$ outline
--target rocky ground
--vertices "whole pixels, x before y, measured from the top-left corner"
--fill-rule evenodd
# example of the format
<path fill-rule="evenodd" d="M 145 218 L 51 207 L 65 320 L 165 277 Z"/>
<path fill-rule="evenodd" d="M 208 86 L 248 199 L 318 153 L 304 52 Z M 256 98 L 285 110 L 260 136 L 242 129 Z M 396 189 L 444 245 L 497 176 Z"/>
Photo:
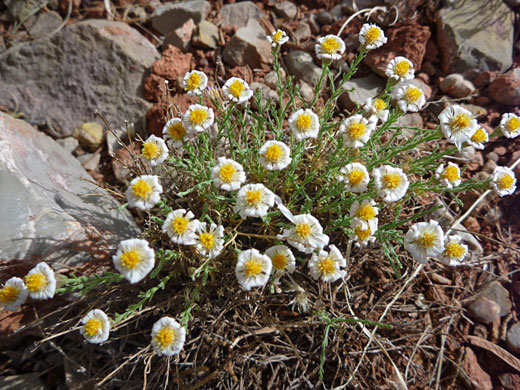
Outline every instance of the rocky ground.
<path fill-rule="evenodd" d="M 520 2 L 513 0 L 459 0 L 451 1 L 333 0 L 232 2 L 195 0 L 177 3 L 155 0 L 3 0 L 0 7 L 0 281 L 31 268 L 40 259 L 53 262 L 55 268 L 88 274 L 107 262 L 115 242 L 136 235 L 140 228 L 130 213 L 117 207 L 127 183 L 128 165 L 133 162 L 128 149 L 121 147 L 96 113 L 97 109 L 124 140 L 127 135 L 161 134 L 168 102 L 162 90 L 167 80 L 175 106 L 182 111 L 197 100 L 182 93 L 179 80 L 192 68 L 206 72 L 210 84 L 222 84 L 231 76 L 243 77 L 266 98 L 277 99 L 270 46 L 264 35 L 280 27 L 292 38 L 282 49 L 284 72 L 295 76 L 304 99 L 310 99 L 322 69 L 314 54 L 314 40 L 328 33 L 337 33 L 348 18 L 360 9 L 372 8 L 370 19 L 384 28 L 389 44 L 371 53 L 346 88 L 353 89 L 339 98 L 338 119 L 385 87 L 384 68 L 391 58 L 402 55 L 414 62 L 416 81 L 426 92 L 429 103 L 422 113 L 404 115 L 400 125 L 436 128 L 438 113 L 449 103 L 457 102 L 474 113 L 490 134 L 504 112 L 520 113 L 520 43 L 518 36 Z M 409 388 L 520 389 L 520 314 L 516 305 L 520 300 L 520 278 L 518 273 L 520 229 L 519 193 L 501 200 L 486 200 L 460 228 L 473 233 L 473 257 L 467 266 L 453 269 L 431 266 L 406 289 L 386 320 L 404 326 L 400 331 L 385 335 L 393 358 L 408 371 Z M 42 308 L 40 313 L 27 309 L 15 314 L 0 312 L 0 389 L 80 389 L 81 380 L 59 345 L 46 348 L 47 355 L 34 351 L 32 343 L 12 333 L 55 307 Z M 518 141 L 501 138 L 493 139 L 483 152 L 468 147 L 460 157 L 467 166 L 466 175 L 487 177 L 497 165 L 509 165 L 520 157 Z M 354 269 L 360 282 L 371 283 L 362 274 L 376 276 L 374 296 L 357 295 L 362 303 L 380 302 L 381 308 L 359 309 L 370 319 L 379 319 L 384 292 L 401 288 L 369 261 Z M 378 349 L 371 349 L 356 388 L 392 388 L 393 370 Z M 347 49 L 344 59 L 333 65 L 336 70 L 347 71 L 359 44 L 357 33 L 367 17 L 366 12 L 350 21 L 343 34 Z M 358 360 L 366 344 L 361 334 L 349 337 L 337 358 Z M 239 388 L 241 374 L 222 364 L 220 383 L 229 383 L 226 388 Z M 264 388 L 277 369 L 267 364 L 253 387 Z M 50 359 L 48 364 L 34 364 L 33 354 Z M 42 335 L 39 329 L 23 334 L 33 340 Z M 478 194 L 467 194 L 463 200 L 467 208 Z M 312 387 L 304 381 L 295 388 Z M 280 388 L 291 387 L 271 379 Z M 520 179 L 520 165 L 514 171 Z"/>

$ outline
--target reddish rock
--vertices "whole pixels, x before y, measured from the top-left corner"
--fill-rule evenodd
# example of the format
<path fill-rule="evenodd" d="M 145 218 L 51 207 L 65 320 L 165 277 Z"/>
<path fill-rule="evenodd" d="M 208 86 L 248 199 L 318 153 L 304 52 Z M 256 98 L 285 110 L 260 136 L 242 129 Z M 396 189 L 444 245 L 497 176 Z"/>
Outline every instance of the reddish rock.
<path fill-rule="evenodd" d="M 187 51 L 191 45 L 191 39 L 196 26 L 193 19 L 188 19 L 183 25 L 176 29 L 172 31 L 166 36 L 163 44 L 165 47 L 170 44 L 177 47 L 183 51 Z"/>
<path fill-rule="evenodd" d="M 475 389 L 480 390 L 492 390 L 493 388 L 490 376 L 483 370 L 479 364 L 475 354 L 470 347 L 465 347 L 464 359 L 462 363 L 462 367 L 464 371 L 473 385 Z"/>
<path fill-rule="evenodd" d="M 491 99 L 485 96 L 477 96 L 479 97 L 475 97 L 472 101 L 473 104 L 483 107 L 487 106 L 491 103 Z"/>
<path fill-rule="evenodd" d="M 115 176 L 117 180 L 126 184 L 127 178 L 131 171 L 130 169 L 135 166 L 134 158 L 131 155 L 138 156 L 140 152 L 140 143 L 133 143 L 133 149 L 132 146 L 128 146 L 128 148 L 123 148 L 117 151 L 112 161 L 112 168 Z M 130 154 L 129 150 L 132 152 Z"/>
<path fill-rule="evenodd" d="M 144 81 L 143 84 L 143 96 L 148 100 L 154 102 L 158 102 L 162 100 L 163 95 L 160 88 L 163 88 L 165 79 L 164 78 L 154 74 L 150 74 Z"/>
<path fill-rule="evenodd" d="M 433 64 L 429 61 L 425 61 L 422 66 L 421 70 L 431 77 L 434 76 L 439 73 L 438 68 Z"/>
<path fill-rule="evenodd" d="M 480 74 L 474 79 L 472 81 L 475 87 L 478 88 L 484 88 L 488 86 L 489 84 L 495 80 L 499 73 L 490 71 L 485 71 Z"/>
<path fill-rule="evenodd" d="M 146 116 L 148 127 L 149 133 L 158 136 L 162 136 L 162 130 L 166 121 L 166 110 L 163 103 L 156 103 L 147 111 Z"/>
<path fill-rule="evenodd" d="M 464 225 L 469 231 L 476 232 L 478 233 L 480 230 L 480 226 L 476 218 L 474 217 L 468 217 L 464 223 Z"/>
<path fill-rule="evenodd" d="M 179 77 L 184 75 L 191 70 L 192 53 L 184 53 L 176 47 L 169 44 L 162 52 L 162 57 L 152 65 L 152 72 L 156 75 L 160 76 L 171 81 L 175 81 Z"/>
<path fill-rule="evenodd" d="M 426 50 L 425 54 L 424 59 L 433 63 L 437 63 L 440 61 L 439 56 L 439 51 L 438 47 L 436 43 L 433 39 L 429 39 L 426 44 Z"/>
<path fill-rule="evenodd" d="M 520 105 L 520 68 L 515 68 L 504 74 L 499 76 L 489 85 L 488 91 L 490 97 L 500 104 L 511 106 Z"/>
<path fill-rule="evenodd" d="M 366 58 L 366 62 L 372 70 L 382 76 L 384 76 L 385 70 L 387 65 L 390 60 L 398 56 L 403 56 L 409 59 L 414 65 L 415 71 L 420 70 L 426 50 L 426 45 L 431 35 L 429 26 L 422 26 L 415 22 L 408 22 L 399 23 L 395 26 L 388 29 L 387 33 L 388 39 L 388 43 L 370 53 Z"/>

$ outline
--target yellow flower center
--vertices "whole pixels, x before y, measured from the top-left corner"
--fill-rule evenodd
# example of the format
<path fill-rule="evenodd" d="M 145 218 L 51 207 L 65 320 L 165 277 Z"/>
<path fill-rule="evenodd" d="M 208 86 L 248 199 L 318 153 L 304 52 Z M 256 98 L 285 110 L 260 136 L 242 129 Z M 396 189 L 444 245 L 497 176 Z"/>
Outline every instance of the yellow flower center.
<path fill-rule="evenodd" d="M 358 169 L 353 169 L 349 174 L 349 183 L 354 186 L 360 183 L 363 179 L 365 175 L 363 171 Z"/>
<path fill-rule="evenodd" d="M 305 223 L 300 223 L 302 224 L 297 224 L 295 227 L 295 232 L 299 238 L 303 240 L 307 238 L 308 238 L 311 233 L 311 226 Z"/>
<path fill-rule="evenodd" d="M 381 32 L 380 29 L 374 26 L 373 26 L 369 28 L 365 35 L 365 39 L 367 44 L 371 44 L 375 42 L 379 37 Z"/>
<path fill-rule="evenodd" d="M 5 303 L 14 302 L 18 297 L 20 293 L 20 289 L 16 287 L 12 286 L 5 286 L 4 288 L 0 290 L 0 301 L 1 303 Z"/>
<path fill-rule="evenodd" d="M 366 126 L 364 123 L 360 122 L 354 122 L 349 126 L 348 130 L 349 136 L 353 139 L 358 139 L 362 137 L 365 134 Z"/>
<path fill-rule="evenodd" d="M 516 132 L 520 127 L 520 122 L 519 118 L 515 117 L 513 117 L 507 121 L 506 126 L 507 130 L 511 132 Z"/>
<path fill-rule="evenodd" d="M 368 221 L 375 217 L 376 215 L 374 208 L 370 205 L 366 205 L 361 207 L 360 207 L 357 213 L 358 218 Z"/>
<path fill-rule="evenodd" d="M 485 131 L 481 128 L 479 128 L 473 135 L 471 138 L 471 141 L 475 143 L 482 143 L 486 141 L 487 139 Z"/>
<path fill-rule="evenodd" d="M 47 285 L 48 281 L 47 277 L 44 274 L 35 273 L 28 275 L 26 278 L 26 287 L 28 291 L 33 292 L 37 292 L 43 290 L 46 285 Z"/>
<path fill-rule="evenodd" d="M 189 91 L 192 91 L 199 88 L 201 84 L 202 80 L 202 78 L 200 75 L 200 74 L 193 72 L 189 77 L 187 81 L 187 85 L 186 89 Z"/>
<path fill-rule="evenodd" d="M 190 111 L 190 120 L 193 125 L 202 125 L 207 118 L 208 116 L 206 109 L 201 108 L 197 108 Z"/>
<path fill-rule="evenodd" d="M 226 183 L 230 183 L 233 179 L 234 175 L 236 171 L 234 166 L 230 163 L 224 165 L 220 168 L 219 175 L 221 180 Z"/>
<path fill-rule="evenodd" d="M 453 182 L 459 179 L 460 177 L 458 168 L 454 166 L 447 166 L 443 171 L 441 175 L 441 179 L 446 179 L 451 182 Z"/>
<path fill-rule="evenodd" d="M 500 190 L 501 189 L 502 190 L 511 188 L 515 180 L 514 179 L 514 178 L 509 175 L 505 174 L 497 180 L 497 184 Z"/>
<path fill-rule="evenodd" d="M 173 344 L 176 338 L 176 333 L 174 329 L 168 328 L 161 328 L 154 337 L 156 342 L 160 349 L 164 349 L 168 347 L 172 344 Z"/>
<path fill-rule="evenodd" d="M 149 141 L 150 142 L 145 142 L 143 145 L 142 151 L 142 155 L 146 158 L 150 160 L 158 158 L 161 154 L 161 150 L 160 148 L 155 142 Z"/>
<path fill-rule="evenodd" d="M 334 260 L 331 259 L 327 257 L 327 258 L 318 262 L 318 270 L 319 268 L 321 274 L 324 275 L 329 275 L 333 274 L 336 270 L 335 264 Z"/>
<path fill-rule="evenodd" d="M 371 235 L 371 229 L 369 228 L 365 229 L 357 228 L 355 230 L 356 237 L 357 236 L 360 241 L 364 241 L 368 239 Z"/>
<path fill-rule="evenodd" d="M 279 145 L 275 144 L 269 146 L 266 150 L 265 154 L 265 158 L 272 163 L 274 163 L 278 161 L 282 155 L 282 149 Z"/>
<path fill-rule="evenodd" d="M 463 129 L 469 126 L 471 122 L 471 119 L 467 114 L 463 113 L 457 115 L 452 119 L 450 123 L 450 127 L 455 130 L 458 130 Z"/>
<path fill-rule="evenodd" d="M 188 228 L 189 220 L 186 218 L 180 216 L 176 216 L 171 223 L 173 231 L 177 234 L 180 235 L 184 233 L 187 229 Z"/>
<path fill-rule="evenodd" d="M 287 262 L 286 256 L 280 253 L 276 253 L 272 258 L 272 263 L 275 269 L 280 270 L 281 270 L 285 269 Z"/>
<path fill-rule="evenodd" d="M 91 318 L 93 319 L 88 320 L 84 326 L 84 331 L 87 336 L 92 337 L 100 333 L 102 329 L 102 322 L 100 319 L 96 318 Z"/>
<path fill-rule="evenodd" d="M 260 274 L 262 270 L 262 263 L 256 259 L 252 259 L 252 260 L 247 261 L 245 265 L 245 274 L 247 277 L 251 277 L 256 276 Z"/>
<path fill-rule="evenodd" d="M 393 71 L 394 69 L 395 74 L 396 74 L 400 77 L 404 77 L 408 72 L 410 68 L 410 64 L 408 61 L 404 61 L 404 60 L 395 65 Z"/>
<path fill-rule="evenodd" d="M 137 197 L 141 199 L 148 199 L 150 195 L 151 195 L 153 191 L 151 185 L 146 182 L 145 180 L 141 179 L 132 185 L 132 193 Z"/>
<path fill-rule="evenodd" d="M 375 100 L 373 103 L 373 107 L 377 110 L 383 110 L 387 108 L 387 105 L 385 101 L 381 99 L 375 99 Z"/>
<path fill-rule="evenodd" d="M 246 191 L 245 198 L 247 203 L 250 207 L 258 205 L 260 203 L 262 199 L 262 195 L 261 190 L 249 190 L 251 191 Z"/>
<path fill-rule="evenodd" d="M 436 241 L 437 237 L 434 233 L 424 232 L 421 236 L 418 241 L 420 245 L 426 248 L 428 248 L 434 246 Z"/>
<path fill-rule="evenodd" d="M 142 256 L 141 253 L 136 250 L 130 250 L 128 251 L 123 253 L 120 258 L 121 258 L 121 262 L 124 267 L 131 270 L 131 269 L 135 269 L 142 260 Z"/>
<path fill-rule="evenodd" d="M 397 188 L 402 184 L 402 180 L 401 176 L 397 173 L 390 173 L 383 175 L 383 187 L 386 189 L 393 189 Z"/>
<path fill-rule="evenodd" d="M 279 30 L 274 33 L 272 39 L 273 37 L 273 41 L 277 43 L 282 39 L 283 35 L 282 31 L 280 30 Z"/>
<path fill-rule="evenodd" d="M 465 254 L 465 250 L 459 243 L 455 242 L 450 242 L 445 246 L 444 255 L 449 257 L 452 258 L 460 258 Z"/>
<path fill-rule="evenodd" d="M 310 114 L 306 113 L 303 113 L 297 118 L 296 123 L 296 127 L 297 127 L 299 131 L 304 132 L 308 130 L 311 126 L 311 118 Z"/>
<path fill-rule="evenodd" d="M 173 124 L 168 127 L 169 135 L 174 139 L 179 140 L 177 141 L 182 141 L 186 134 L 186 130 L 180 121 L 179 123 Z"/>
<path fill-rule="evenodd" d="M 337 38 L 333 37 L 328 37 L 323 41 L 322 46 L 322 50 L 327 54 L 334 54 L 340 49 L 341 45 Z"/>
<path fill-rule="evenodd" d="M 422 95 L 422 91 L 415 87 L 411 87 L 407 89 L 405 95 L 405 100 L 409 103 L 415 103 Z"/>
<path fill-rule="evenodd" d="M 242 82 L 238 80 L 234 80 L 231 84 L 229 88 L 230 93 L 237 99 L 241 97 L 243 92 L 245 88 L 243 83 Z"/>
<path fill-rule="evenodd" d="M 200 242 L 205 248 L 209 250 L 212 248 L 213 248 L 215 240 L 213 234 L 209 233 L 201 233 L 199 237 Z"/>

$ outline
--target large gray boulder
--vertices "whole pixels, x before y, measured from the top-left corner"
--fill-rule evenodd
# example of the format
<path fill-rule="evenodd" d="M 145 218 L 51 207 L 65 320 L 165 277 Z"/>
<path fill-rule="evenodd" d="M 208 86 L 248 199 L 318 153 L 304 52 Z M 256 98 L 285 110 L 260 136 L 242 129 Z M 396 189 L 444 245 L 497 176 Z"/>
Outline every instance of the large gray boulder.
<path fill-rule="evenodd" d="M 119 204 L 106 192 L 86 180 L 93 181 L 78 161 L 67 151 L 51 138 L 22 121 L 0 112 L 0 260 L 43 260 L 54 264 L 57 269 L 60 264 L 75 265 L 98 258 L 105 251 L 114 249 L 120 240 L 138 236 L 139 230 L 128 210 L 119 210 Z"/>
<path fill-rule="evenodd" d="M 155 47 L 136 30 L 123 23 L 101 20 L 89 20 L 71 25 L 54 35 L 14 46 L 0 55 L 0 104 L 12 110 L 19 109 L 29 120 L 49 122 L 63 137 L 70 135 L 78 124 L 94 120 L 94 110 L 98 109 L 103 112 L 113 127 L 121 127 L 126 119 L 135 123 L 138 129 L 144 128 L 144 117 L 150 105 L 141 96 L 141 84 L 146 72 L 159 55 Z"/>
<path fill-rule="evenodd" d="M 502 0 L 465 0 L 451 2 L 439 11 L 437 17 L 437 40 L 442 56 L 442 70 L 446 73 L 466 73 L 470 70 L 479 73 L 485 71 L 495 71 L 504 72 L 513 64 L 514 24 L 514 13 Z"/>

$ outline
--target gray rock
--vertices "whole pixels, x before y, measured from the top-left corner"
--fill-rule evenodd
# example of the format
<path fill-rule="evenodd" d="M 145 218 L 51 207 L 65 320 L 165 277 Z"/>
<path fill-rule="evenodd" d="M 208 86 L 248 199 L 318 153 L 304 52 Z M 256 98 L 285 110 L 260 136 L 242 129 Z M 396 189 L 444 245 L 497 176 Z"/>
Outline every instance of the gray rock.
<path fill-rule="evenodd" d="M 264 78 L 264 82 L 266 85 L 274 90 L 277 90 L 277 83 L 278 77 L 275 71 L 270 71 Z M 283 83 L 285 79 L 286 75 L 284 69 L 280 67 L 281 82 Z"/>
<path fill-rule="evenodd" d="M 314 97 L 314 89 L 308 84 L 305 81 L 301 80 L 298 82 L 299 90 L 301 96 L 306 103 L 311 103 Z"/>
<path fill-rule="evenodd" d="M 279 100 L 279 96 L 278 96 L 277 92 L 270 88 L 266 85 L 262 83 L 256 82 L 250 83 L 250 87 L 254 92 L 256 97 L 256 94 L 259 89 L 261 98 L 260 99 L 260 103 L 264 108 L 269 100 L 277 104 L 278 104 Z M 258 109 L 258 106 L 256 104 L 256 99 L 252 98 L 252 105 L 254 109 Z"/>
<path fill-rule="evenodd" d="M 212 23 L 208 21 L 203 20 L 198 24 L 194 35 L 192 39 L 192 44 L 196 47 L 204 49 L 216 49 L 218 45 L 219 36 L 218 32 L 218 28 Z"/>
<path fill-rule="evenodd" d="M 451 1 L 437 13 L 437 40 L 442 56 L 442 70 L 446 73 L 464 73 L 470 70 L 481 71 L 495 71 L 504 72 L 513 64 L 514 24 L 514 12 L 502 1 L 494 0 Z"/>
<path fill-rule="evenodd" d="M 312 56 L 308 53 L 304 51 L 292 51 L 283 58 L 289 74 L 294 76 L 298 80 L 303 80 L 314 88 L 318 82 L 321 75 L 321 68 L 315 64 Z"/>
<path fill-rule="evenodd" d="M 334 21 L 334 19 L 332 15 L 327 11 L 323 9 L 321 10 L 319 10 L 316 15 L 317 19 L 318 22 L 322 25 L 329 25 L 333 23 Z"/>
<path fill-rule="evenodd" d="M 194 21 L 190 18 L 181 26 L 169 32 L 165 38 L 163 43 L 163 47 L 167 47 L 168 43 L 180 49 L 185 52 L 189 50 L 193 33 L 196 27 Z"/>
<path fill-rule="evenodd" d="M 73 137 L 77 139 L 80 144 L 88 149 L 93 151 L 97 149 L 103 142 L 105 137 L 104 131 L 102 125 L 96 122 L 87 122 L 83 123 L 76 128 L 73 133 Z"/>
<path fill-rule="evenodd" d="M 500 157 L 496 152 L 491 152 L 487 154 L 487 159 L 493 161 L 497 163 L 499 161 Z"/>
<path fill-rule="evenodd" d="M 191 1 L 187 1 L 175 3 L 167 3 L 155 9 L 151 19 L 153 28 L 163 35 L 167 35 L 171 31 L 175 30 L 184 25 L 189 19 L 192 19 L 196 25 L 206 18 L 211 8 L 209 1 L 199 0 L 193 0 Z"/>
<path fill-rule="evenodd" d="M 258 20 L 267 15 L 251 1 L 244 1 L 238 3 L 228 4 L 222 7 L 220 14 L 221 18 L 220 25 L 222 28 L 235 27 L 237 28 L 247 26 L 249 19 Z"/>
<path fill-rule="evenodd" d="M 320 24 L 318 23 L 317 18 L 315 13 L 311 13 L 307 19 L 306 19 L 311 29 L 311 32 L 314 34 L 319 34 L 321 30 Z"/>
<path fill-rule="evenodd" d="M 342 88 L 353 91 L 343 93 L 340 97 L 338 101 L 341 107 L 350 110 L 356 108 L 356 105 L 364 105 L 367 99 L 377 96 L 383 87 L 384 89 L 385 81 L 381 78 L 373 73 L 368 76 L 352 79 L 346 82 Z"/>
<path fill-rule="evenodd" d="M 479 296 L 469 304 L 468 307 L 470 315 L 476 320 L 480 322 L 488 324 L 491 323 L 499 318 L 500 306 L 495 302 L 483 296 Z"/>
<path fill-rule="evenodd" d="M 302 21 L 294 31 L 294 37 L 297 43 L 303 42 L 309 40 L 311 37 L 311 30 L 310 25 L 306 23 Z"/>
<path fill-rule="evenodd" d="M 17 22 L 23 22 L 33 15 L 41 8 L 46 4 L 48 0 L 5 0 L 4 2 L 10 13 Z"/>
<path fill-rule="evenodd" d="M 343 17 L 344 15 L 343 13 L 341 4 L 338 4 L 332 8 L 330 12 L 331 16 L 332 15 L 334 23 L 336 21 L 337 21 Z"/>
<path fill-rule="evenodd" d="M 77 158 L 85 169 L 89 171 L 96 171 L 98 167 L 100 162 L 101 156 L 99 152 L 95 153 L 88 153 L 78 156 Z"/>
<path fill-rule="evenodd" d="M 18 375 L 12 376 L 4 376 L 0 377 L 0 388 L 3 390 L 28 390 L 26 389 L 35 390 L 47 390 L 47 387 L 43 383 L 40 378 L 41 373 L 31 373 L 29 374 Z"/>
<path fill-rule="evenodd" d="M 106 134 L 106 140 L 108 152 L 110 156 L 113 156 L 115 152 L 116 152 L 124 147 L 119 141 L 119 140 L 123 143 L 128 144 L 129 138 L 128 140 L 128 135 L 134 139 L 135 137 L 135 129 L 133 126 L 129 126 L 128 131 L 125 126 L 125 128 L 114 129 L 115 135 L 109 130 Z"/>
<path fill-rule="evenodd" d="M 278 3 L 275 5 L 274 10 L 275 14 L 279 17 L 292 19 L 296 17 L 298 10 L 297 6 L 293 3 L 289 1 L 283 1 L 285 2 Z"/>
<path fill-rule="evenodd" d="M 418 113 L 409 113 L 400 117 L 397 122 L 397 126 L 406 127 L 415 127 L 422 128 L 423 126 L 423 121 L 422 116 Z M 412 129 L 412 133 L 413 135 L 413 131 Z"/>
<path fill-rule="evenodd" d="M 73 137 L 67 137 L 65 138 L 56 140 L 57 143 L 64 148 L 67 152 L 72 153 L 74 152 L 79 145 L 79 143 L 77 139 Z"/>
<path fill-rule="evenodd" d="M 474 85 L 470 81 L 465 79 L 462 75 L 455 73 L 449 75 L 443 79 L 439 86 L 442 91 L 447 94 L 453 97 L 460 98 L 466 97 L 472 94 L 475 89 Z"/>
<path fill-rule="evenodd" d="M 509 330 L 507 331 L 506 338 L 506 345 L 509 351 L 513 352 L 514 353 L 520 353 L 520 323 L 516 322 L 518 323 L 513 324 Z"/>
<path fill-rule="evenodd" d="M 476 149 L 472 146 L 464 146 L 459 154 L 459 152 L 456 152 L 455 156 L 459 156 L 462 158 L 467 161 L 473 161 L 473 160 L 475 157 L 476 153 Z"/>
<path fill-rule="evenodd" d="M 483 171 L 489 174 L 493 173 L 493 172 L 497 166 L 497 164 L 496 162 L 492 160 L 488 160 L 485 164 L 483 168 Z"/>
<path fill-rule="evenodd" d="M 249 65 L 253 68 L 260 68 L 263 63 L 272 63 L 271 46 L 266 38 L 265 32 L 258 22 L 253 19 L 249 19 L 247 25 L 239 29 L 226 46 L 223 52 L 223 58 L 225 62 L 232 66 L 240 66 Z"/>
<path fill-rule="evenodd" d="M 509 294 L 508 290 L 503 287 L 497 280 L 488 284 L 481 292 L 482 295 L 492 300 L 497 303 L 500 307 L 500 316 L 502 317 L 510 313 L 512 304 L 509 298 Z"/>
<path fill-rule="evenodd" d="M 52 36 L 21 44 L 12 47 L 0 55 L 0 104 L 13 111 L 18 103 L 18 109 L 31 121 L 51 121 L 62 137 L 69 136 L 78 124 L 94 120 L 94 109 L 99 109 L 106 117 L 109 123 L 115 126 L 127 120 L 135 122 L 138 129 L 144 129 L 144 117 L 151 104 L 141 98 L 141 85 L 145 72 L 159 56 L 154 46 L 136 30 L 123 23 L 100 20 L 89 20 L 71 25 Z"/>
<path fill-rule="evenodd" d="M 78 161 L 51 138 L 22 121 L 0 112 L 0 181 L 3 187 L 0 196 L 0 258 L 8 260 L 13 259 L 31 261 L 43 259 L 59 268 L 59 264 L 75 265 L 91 260 L 102 247 L 114 248 L 120 240 L 137 236 L 140 232 L 128 210 L 119 210 L 119 204 L 105 191 L 85 180 L 92 180 Z"/>
<path fill-rule="evenodd" d="M 43 12 L 38 15 L 34 19 L 31 23 L 24 23 L 31 38 L 35 39 L 44 37 L 52 33 L 60 26 L 62 22 L 62 18 L 60 14 L 54 11 L 47 12 Z"/>

